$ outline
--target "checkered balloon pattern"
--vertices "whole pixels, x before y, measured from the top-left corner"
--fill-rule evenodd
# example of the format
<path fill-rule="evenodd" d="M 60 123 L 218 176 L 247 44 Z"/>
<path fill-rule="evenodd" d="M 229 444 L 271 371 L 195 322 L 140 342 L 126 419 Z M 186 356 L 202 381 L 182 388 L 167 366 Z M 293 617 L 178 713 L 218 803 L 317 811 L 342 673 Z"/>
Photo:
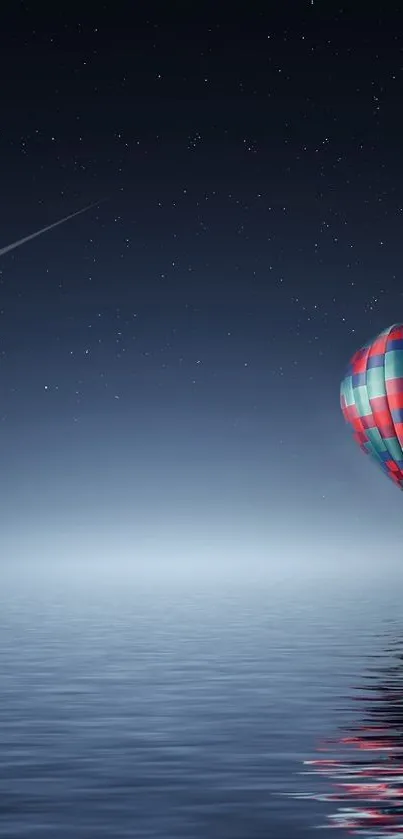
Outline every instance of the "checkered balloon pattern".
<path fill-rule="evenodd" d="M 354 354 L 341 385 L 341 409 L 346 420 L 352 428 L 354 438 L 364 453 L 370 455 L 387 476 L 401 489 L 403 489 L 403 324 L 395 324 L 384 331 Z"/>

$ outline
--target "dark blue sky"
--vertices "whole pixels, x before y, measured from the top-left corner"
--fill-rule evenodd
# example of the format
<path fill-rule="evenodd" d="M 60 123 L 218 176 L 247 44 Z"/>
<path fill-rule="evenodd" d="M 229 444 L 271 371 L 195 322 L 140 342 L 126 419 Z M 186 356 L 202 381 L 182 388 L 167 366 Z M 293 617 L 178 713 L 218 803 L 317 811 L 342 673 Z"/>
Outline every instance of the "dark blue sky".
<path fill-rule="evenodd" d="M 83 15 L 78 5 L 50 13 L 28 2 L 3 15 L 0 36 L 0 70 L 7 83 L 2 92 L 0 248 L 97 199 L 109 196 L 108 202 L 1 258 L 1 491 L 3 561 L 116 562 L 120 557 L 134 568 L 207 569 L 236 567 L 248 575 L 255 564 L 269 573 L 287 568 L 302 575 L 316 568 L 337 571 L 398 557 L 402 537 L 401 496 L 355 448 L 339 410 L 339 382 L 350 354 L 371 335 L 403 317 L 401 266 L 403 202 L 401 116 L 403 73 L 403 14 L 390 3 L 386 12 L 341 8 L 339 3 L 299 2 L 282 12 L 274 2 L 263 12 L 211 16 L 178 7 L 170 15 L 149 3 L 145 14 L 130 4 L 106 4 Z"/>

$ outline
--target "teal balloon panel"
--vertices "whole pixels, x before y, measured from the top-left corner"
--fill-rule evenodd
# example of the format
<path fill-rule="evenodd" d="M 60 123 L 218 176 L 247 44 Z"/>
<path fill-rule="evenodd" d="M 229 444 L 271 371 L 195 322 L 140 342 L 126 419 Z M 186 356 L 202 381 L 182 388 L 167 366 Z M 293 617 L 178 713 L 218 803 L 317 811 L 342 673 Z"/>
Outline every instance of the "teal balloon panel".
<path fill-rule="evenodd" d="M 342 382 L 340 396 L 343 415 L 352 429 L 354 438 L 364 453 L 370 456 L 382 470 L 399 488 L 403 490 L 403 324 L 396 324 L 383 331 L 377 337 L 357 351 L 351 359 L 347 372 Z"/>

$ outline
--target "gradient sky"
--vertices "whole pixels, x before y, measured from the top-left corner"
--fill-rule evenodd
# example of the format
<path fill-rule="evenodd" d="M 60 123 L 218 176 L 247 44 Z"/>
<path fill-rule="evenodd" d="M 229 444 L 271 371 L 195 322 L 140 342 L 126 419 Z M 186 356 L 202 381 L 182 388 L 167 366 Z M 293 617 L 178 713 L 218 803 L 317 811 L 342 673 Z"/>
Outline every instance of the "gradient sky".
<path fill-rule="evenodd" d="M 129 4 L 104 2 L 96 12 L 82 12 L 83 4 L 41 14 L 33 1 L 1 14 L 0 65 L 3 80 L 1 132 L 0 248 L 102 197 L 109 201 L 1 257 L 0 442 L 1 561 L 4 568 L 23 560 L 32 564 L 101 562 L 112 567 L 121 559 L 138 572 L 177 568 L 179 574 L 237 568 L 247 576 L 255 565 L 270 573 L 345 572 L 400 559 L 403 528 L 401 495 L 355 447 L 339 410 L 339 382 L 351 353 L 374 333 L 403 318 L 402 239 L 403 216 L 401 111 L 403 80 L 403 15 L 388 4 L 388 12 L 342 8 L 339 3 L 310 1 L 280 10 L 273 2 L 265 12 L 204 16 L 186 8 L 164 15 L 152 3 L 127 26 Z"/>

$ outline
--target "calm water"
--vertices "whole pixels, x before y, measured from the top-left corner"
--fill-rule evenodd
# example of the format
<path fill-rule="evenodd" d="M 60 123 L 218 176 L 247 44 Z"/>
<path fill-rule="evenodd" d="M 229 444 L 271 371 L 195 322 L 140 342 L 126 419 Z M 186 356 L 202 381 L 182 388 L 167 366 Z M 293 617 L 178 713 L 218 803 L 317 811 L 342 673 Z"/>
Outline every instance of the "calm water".
<path fill-rule="evenodd" d="M 47 584 L 32 586 L 16 582 L 3 585 L 0 604 L 0 835 L 12 839 L 119 839 L 140 837 L 202 839 L 307 839 L 335 808 L 332 803 L 283 795 L 326 790 L 327 780 L 301 774 L 303 760 L 315 757 L 317 744 L 363 713 L 349 698 L 373 654 L 381 654 L 391 637 L 403 641 L 399 590 L 392 595 L 386 588 L 318 584 L 197 587 L 128 586 Z M 335 829 L 334 838 L 347 834 Z"/>

